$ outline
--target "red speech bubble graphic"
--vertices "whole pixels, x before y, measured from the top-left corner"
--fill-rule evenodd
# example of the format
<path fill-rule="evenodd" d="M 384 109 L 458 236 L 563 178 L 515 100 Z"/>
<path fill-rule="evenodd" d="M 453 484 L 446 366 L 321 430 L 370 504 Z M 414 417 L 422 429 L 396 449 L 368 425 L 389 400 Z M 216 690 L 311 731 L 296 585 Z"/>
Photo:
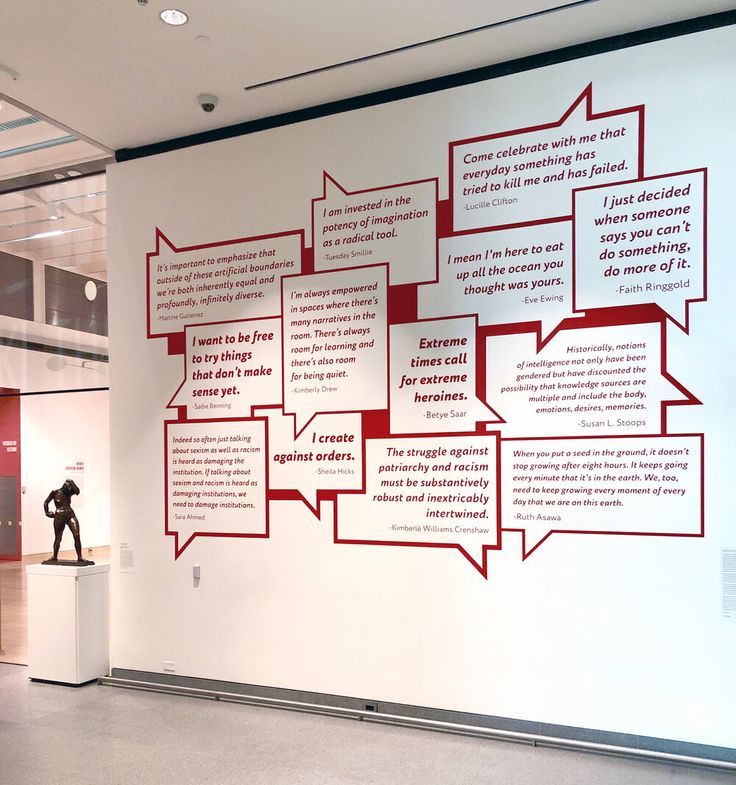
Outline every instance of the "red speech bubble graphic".
<path fill-rule="evenodd" d="M 477 318 L 473 316 L 429 320 L 390 326 L 390 426 L 392 434 L 401 433 L 467 432 L 474 431 L 478 422 L 499 422 L 498 415 L 476 396 L 476 336 Z"/>
<path fill-rule="evenodd" d="M 230 417 L 249 417 L 253 406 L 265 402 L 276 403 L 280 401 L 282 388 L 281 339 L 281 319 L 277 317 L 185 327 L 185 368 L 184 381 L 169 403 L 168 408 L 186 406 L 188 419 L 208 419 L 215 415 Z"/>
<path fill-rule="evenodd" d="M 147 255 L 147 336 L 151 338 L 174 335 L 181 332 L 188 325 L 206 322 L 225 321 L 278 315 L 280 311 L 280 277 L 300 271 L 304 236 L 303 230 L 178 248 L 157 228 L 155 250 Z"/>
<path fill-rule="evenodd" d="M 349 192 L 324 171 L 323 196 L 312 201 L 314 261 L 315 270 L 329 270 L 388 262 L 390 286 L 434 280 L 437 253 L 436 216 L 438 182 L 435 178 Z"/>
<path fill-rule="evenodd" d="M 572 104 L 559 121 L 457 141 L 450 143 L 450 171 L 453 224 L 456 231 L 492 226 L 505 226 L 553 219 L 568 215 L 573 188 L 642 176 L 643 126 L 644 106 L 636 106 L 600 113 L 592 112 L 592 85 L 589 85 Z"/>
<path fill-rule="evenodd" d="M 648 303 L 657 304 L 672 321 L 687 332 L 690 302 L 706 300 L 705 270 L 706 266 L 706 169 L 663 175 L 628 182 L 582 189 L 574 192 L 575 245 L 574 250 L 575 310 Z"/>
<path fill-rule="evenodd" d="M 269 447 L 269 490 L 295 490 L 315 515 L 319 516 L 319 496 L 326 494 L 333 498 L 336 491 L 360 491 L 363 486 L 363 450 L 361 417 L 360 413 L 328 414 L 316 416 L 296 438 L 293 415 L 284 415 L 281 408 L 263 408 L 262 413 L 268 417 Z"/>
<path fill-rule="evenodd" d="M 503 437 L 603 435 L 642 433 L 657 434 L 664 432 L 666 404 L 699 402 L 668 374 L 664 365 L 665 326 L 663 322 L 561 330 L 538 354 L 534 335 L 530 333 L 488 337 L 486 342 L 487 360 L 486 397 L 504 419 Z"/>
<path fill-rule="evenodd" d="M 687 434 L 650 437 L 616 437 L 608 438 L 504 440 L 502 447 L 503 475 L 503 531 L 522 531 L 523 559 L 527 558 L 553 533 L 694 537 L 702 537 L 704 533 L 703 502 L 703 434 Z"/>
<path fill-rule="evenodd" d="M 480 325 L 497 325 L 540 321 L 540 344 L 544 343 L 564 319 L 572 317 L 572 224 L 567 221 L 537 225 L 452 236 L 440 240 L 440 259 L 438 267 L 438 283 L 420 286 L 418 296 L 418 312 L 422 317 L 440 316 L 450 313 L 477 313 Z"/>
<path fill-rule="evenodd" d="M 174 537 L 176 559 L 198 537 L 238 537 L 265 538 L 269 536 L 268 506 L 266 500 L 268 478 L 266 421 L 262 419 L 240 420 L 213 420 L 197 422 L 165 422 L 165 457 L 166 512 L 165 533 Z"/>
<path fill-rule="evenodd" d="M 387 405 L 387 319 L 386 315 L 387 269 L 386 264 L 298 276 L 286 276 L 282 279 L 283 321 L 283 391 L 284 413 L 295 415 L 296 433 L 300 433 L 316 414 L 386 409 Z"/>
<path fill-rule="evenodd" d="M 335 542 L 342 543 L 442 548 L 454 548 L 460 551 L 483 576 L 487 577 L 487 550 L 500 548 L 499 443 L 498 434 L 460 436 L 374 439 L 366 440 L 365 453 L 366 490 L 364 494 L 339 495 L 336 507 Z"/>

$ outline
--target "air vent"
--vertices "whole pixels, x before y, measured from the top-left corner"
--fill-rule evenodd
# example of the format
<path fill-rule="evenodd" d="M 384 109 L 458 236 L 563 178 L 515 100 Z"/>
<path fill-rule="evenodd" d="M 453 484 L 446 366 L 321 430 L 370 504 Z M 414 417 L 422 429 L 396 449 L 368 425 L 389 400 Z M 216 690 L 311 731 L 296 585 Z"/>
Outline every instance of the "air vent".
<path fill-rule="evenodd" d="M 259 89 L 321 73 L 330 71 L 415 49 L 484 31 L 493 29 L 568 10 L 577 7 L 599 2 L 599 0 L 567 0 L 567 2 L 521 15 L 494 21 L 487 24 L 390 49 L 292 74 L 279 77 L 258 83 L 247 85 L 242 89 L 247 91 Z"/>
<path fill-rule="evenodd" d="M 35 124 L 39 122 L 38 118 L 30 116 L 25 117 L 9 121 L 4 123 L 0 123 L 0 132 L 10 130 Z"/>

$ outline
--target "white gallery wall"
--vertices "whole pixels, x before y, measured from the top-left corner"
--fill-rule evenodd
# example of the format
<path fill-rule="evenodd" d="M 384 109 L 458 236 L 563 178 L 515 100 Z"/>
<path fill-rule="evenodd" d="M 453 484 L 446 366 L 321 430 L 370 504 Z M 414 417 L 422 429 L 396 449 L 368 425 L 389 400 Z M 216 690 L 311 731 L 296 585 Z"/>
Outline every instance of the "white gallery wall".
<path fill-rule="evenodd" d="M 732 493 L 734 356 L 728 336 L 733 309 L 734 29 L 723 28 L 121 164 L 109 169 L 112 594 L 112 665 L 121 668 L 211 678 L 736 747 L 736 620 L 724 610 L 721 566 L 725 551 L 736 546 Z"/>
<path fill-rule="evenodd" d="M 82 492 L 72 503 L 81 523 L 82 541 L 84 548 L 106 545 L 110 543 L 109 480 L 109 396 L 106 389 L 84 392 L 68 392 L 87 388 L 106 388 L 108 384 L 108 363 L 79 360 L 69 356 L 63 366 L 59 362 L 60 355 L 0 345 L 0 377 L 4 387 L 28 393 L 21 396 L 20 412 L 21 442 L 21 489 L 22 555 L 51 552 L 54 538 L 52 521 L 44 516 L 43 503 L 50 490 L 60 487 L 67 477 L 75 479 Z M 62 549 L 74 549 L 71 534 L 67 531 L 62 542 Z M 75 333 L 76 340 L 84 339 L 84 334 Z M 14 322 L 16 331 L 20 323 Z"/>
<path fill-rule="evenodd" d="M 22 397 L 21 402 L 21 470 L 22 554 L 51 552 L 54 540 L 53 521 L 44 516 L 43 503 L 52 489 L 59 488 L 68 477 L 74 479 L 82 493 L 71 501 L 80 523 L 81 537 L 86 559 L 88 549 L 110 544 L 109 413 L 109 393 L 103 390 L 91 392 L 74 392 Z M 62 539 L 62 550 L 73 550 L 74 542 L 68 529 Z"/>

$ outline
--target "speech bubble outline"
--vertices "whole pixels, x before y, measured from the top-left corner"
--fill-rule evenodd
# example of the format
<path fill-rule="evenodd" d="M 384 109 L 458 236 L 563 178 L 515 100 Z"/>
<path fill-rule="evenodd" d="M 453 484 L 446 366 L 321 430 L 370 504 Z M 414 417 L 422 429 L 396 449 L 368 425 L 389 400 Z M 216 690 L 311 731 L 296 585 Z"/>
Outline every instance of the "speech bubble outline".
<path fill-rule="evenodd" d="M 162 338 L 168 338 L 170 343 L 175 343 L 183 334 L 184 328 L 189 322 L 183 323 L 176 321 L 177 329 L 152 332 L 152 277 L 154 260 L 163 254 L 165 247 L 173 254 L 185 253 L 216 248 L 223 248 L 234 245 L 293 237 L 298 238 L 299 246 L 299 251 L 295 258 L 295 268 L 302 271 L 305 252 L 305 231 L 301 229 L 214 242 L 181 247 L 174 245 L 159 227 L 155 227 L 155 250 L 146 254 L 146 335 L 147 339 Z M 260 315 L 252 318 L 279 316 L 278 312 Z"/>
<path fill-rule="evenodd" d="M 495 227 L 485 230 L 463 232 L 440 238 L 439 244 L 459 243 L 488 235 L 488 241 L 502 234 L 512 236 L 516 231 L 543 234 L 548 231 L 557 231 L 558 227 L 569 226 L 569 231 L 562 240 L 558 236 L 551 244 L 548 237 L 540 242 L 545 254 L 553 253 L 548 247 L 564 243 L 559 253 L 565 253 L 566 269 L 559 270 L 565 290 L 564 296 L 569 297 L 570 307 L 554 307 L 552 298 L 545 310 L 550 313 L 539 315 L 542 295 L 550 296 L 547 290 L 528 289 L 527 284 L 530 278 L 520 279 L 521 287 L 516 282 L 513 289 L 506 290 L 507 276 L 519 273 L 506 273 L 494 280 L 494 285 L 503 287 L 484 302 L 473 293 L 467 294 L 454 291 L 456 285 L 452 279 L 460 280 L 458 272 L 452 271 L 442 274 L 448 266 L 438 264 L 437 281 L 420 285 L 418 289 L 418 313 L 426 318 L 440 318 L 446 314 L 446 302 L 462 300 L 458 311 L 470 313 L 477 311 L 479 324 L 485 327 L 494 327 L 528 324 L 536 325 L 538 351 L 542 349 L 554 336 L 566 321 L 581 318 L 572 309 L 574 289 L 573 282 L 573 226 L 570 218 L 552 222 L 538 222 L 509 227 Z M 536 299 L 540 306 L 531 310 L 530 318 L 523 318 L 517 304 L 512 307 L 512 299 L 520 296 Z M 507 307 L 511 315 L 509 319 L 493 320 L 489 315 L 497 313 L 498 298 L 509 298 Z M 493 259 L 493 252 L 490 258 L 477 260 L 481 269 L 498 261 L 505 265 L 510 264 L 505 257 Z M 525 275 L 557 275 L 556 270 L 525 271 Z M 531 249 L 540 238 L 527 238 L 527 248 Z M 477 272 L 471 269 L 467 278 L 462 278 L 461 287 Z M 487 312 L 480 306 L 488 304 Z M 570 251 L 564 252 L 565 242 Z M 528 257 L 529 263 L 536 257 Z M 489 249 L 486 242 L 486 256 Z"/>
<path fill-rule="evenodd" d="M 242 538 L 255 539 L 268 539 L 270 535 L 270 511 L 268 501 L 268 487 L 269 467 L 267 458 L 268 454 L 268 430 L 266 418 L 254 417 L 249 419 L 237 418 L 214 418 L 207 420 L 199 420 L 192 423 L 180 420 L 164 420 L 164 535 L 173 537 L 174 545 L 174 559 L 177 560 L 197 537 Z M 264 491 L 264 531 L 255 533 L 194 531 L 182 534 L 182 530 L 170 527 L 169 504 L 169 430 L 170 426 L 197 425 L 209 423 L 231 423 L 240 424 L 244 422 L 259 422 L 263 423 Z"/>
<path fill-rule="evenodd" d="M 328 415 L 317 414 L 311 422 L 315 434 L 319 428 L 316 424 L 318 418 L 328 417 L 341 418 L 353 421 L 357 459 L 354 463 L 356 470 L 353 474 L 356 478 L 356 487 L 325 487 L 315 482 L 313 488 L 308 482 L 275 488 L 269 485 L 268 499 L 284 499 L 291 500 L 295 498 L 303 502 L 317 519 L 321 518 L 321 501 L 335 501 L 338 493 L 362 493 L 365 487 L 365 447 L 362 435 L 362 425 L 361 414 L 357 412 L 342 412 Z M 267 418 L 269 434 L 269 461 L 271 461 L 276 448 L 276 438 L 272 432 L 273 428 L 271 418 L 288 419 L 296 417 L 292 414 L 285 414 L 281 406 L 256 407 Z M 295 449 L 300 439 L 309 438 L 308 425 L 296 436 L 293 425 L 289 430 L 290 446 Z M 275 482 L 276 467 L 269 472 L 270 483 Z M 335 442 L 336 449 L 340 448 L 340 442 Z M 336 430 L 345 431 L 349 428 L 343 427 Z"/>
<path fill-rule="evenodd" d="M 644 323 L 659 326 L 659 353 L 660 361 L 657 375 L 651 383 L 656 390 L 648 394 L 660 398 L 660 431 L 656 434 L 634 434 L 642 437 L 646 435 L 654 436 L 666 434 L 668 406 L 701 405 L 701 401 L 666 369 L 667 355 L 667 338 L 666 319 L 659 309 L 654 317 L 649 316 Z M 620 322 L 613 313 L 602 311 L 587 315 L 577 323 L 559 331 L 556 336 L 564 335 L 569 330 L 609 328 L 622 328 L 635 326 L 641 322 Z M 539 435 L 538 438 L 586 438 L 582 436 L 564 432 L 551 435 L 547 433 Z M 493 409 L 498 412 L 503 423 L 514 423 L 514 418 L 503 415 L 504 406 L 496 404 Z M 610 434 L 603 432 L 590 436 L 590 438 L 625 437 L 629 434 Z M 532 439 L 531 435 L 517 435 L 504 437 L 505 439 L 516 438 Z M 491 352 L 491 341 L 486 341 L 486 354 Z M 488 337 L 489 339 L 511 337 L 503 334 Z M 615 341 L 614 337 L 606 337 L 595 340 L 604 340 Z M 536 355 L 528 354 L 536 360 L 541 350 L 538 349 Z M 673 397 L 672 389 L 682 397 Z M 514 352 L 514 363 L 518 358 L 518 353 Z M 597 416 L 605 416 L 607 412 L 603 411 Z M 577 333 L 570 333 L 571 338 Z M 609 416 L 616 415 L 611 412 Z"/>
<path fill-rule="evenodd" d="M 536 223 L 548 223 L 570 217 L 569 213 L 561 215 L 536 217 L 518 221 L 495 222 L 468 226 L 457 226 L 456 213 L 455 149 L 462 146 L 527 134 L 537 133 L 555 129 L 560 129 L 575 116 L 576 112 L 584 112 L 584 119 L 586 123 L 630 114 L 635 116 L 637 127 L 637 164 L 636 169 L 638 178 L 643 177 L 644 123 L 645 106 L 642 104 L 596 113 L 592 111 L 593 85 L 591 81 L 566 110 L 558 121 L 519 128 L 449 142 L 449 173 L 450 191 L 449 196 L 452 225 L 456 231 L 495 227 L 511 228 Z M 550 203 L 565 203 L 556 195 L 554 199 L 549 199 Z"/>
<path fill-rule="evenodd" d="M 353 258 L 352 266 L 370 266 L 383 262 L 389 265 L 388 286 L 414 284 L 433 281 L 436 277 L 439 241 L 436 229 L 438 205 L 439 177 L 396 183 L 351 191 L 345 188 L 332 176 L 327 171 L 323 169 L 323 191 L 321 196 L 312 199 L 312 209 L 311 220 L 314 266 L 314 272 L 325 272 L 344 268 L 350 266 L 349 260 L 345 260 L 345 264 L 329 268 L 320 266 L 319 252 L 316 238 L 315 219 L 318 203 L 328 201 L 331 190 L 346 197 L 387 191 L 430 183 L 434 184 L 434 197 L 433 201 L 434 219 L 432 223 L 432 239 L 434 246 L 432 261 L 428 265 L 428 275 L 434 276 L 418 280 L 410 273 L 417 268 L 417 257 L 421 264 L 424 260 L 425 253 L 412 253 L 411 265 L 402 265 L 402 271 L 410 274 L 409 280 L 397 279 L 396 273 L 392 275 L 392 271 L 400 269 L 397 264 L 392 266 L 392 259 L 372 259 L 367 265 L 357 265 Z"/>
<path fill-rule="evenodd" d="M 392 375 L 392 337 L 395 331 L 409 331 L 416 325 L 444 322 L 457 322 L 468 319 L 473 321 L 472 339 L 473 343 L 473 372 L 475 379 L 471 387 L 473 395 L 461 404 L 474 409 L 476 416 L 475 423 L 496 424 L 502 421 L 496 411 L 484 400 L 478 394 L 479 379 L 481 375 L 478 371 L 478 358 L 481 352 L 485 352 L 484 340 L 478 340 L 478 314 L 469 314 L 468 315 L 448 316 L 426 319 L 419 319 L 413 322 L 389 325 L 388 347 L 389 357 L 389 409 L 390 417 L 394 407 L 391 401 L 398 389 L 394 390 Z M 391 423 L 391 433 L 396 435 L 413 436 L 423 435 L 429 433 L 461 433 L 474 430 L 469 428 L 460 429 L 453 431 L 430 429 L 426 431 L 398 431 Z M 481 416 L 490 413 L 490 417 Z"/>
<path fill-rule="evenodd" d="M 702 175 L 702 196 L 703 200 L 701 217 L 702 223 L 702 275 L 697 275 L 698 283 L 702 283 L 702 295 L 697 297 L 685 297 L 682 303 L 682 312 L 674 313 L 659 301 L 669 298 L 661 297 L 648 298 L 646 297 L 638 298 L 625 302 L 612 302 L 609 307 L 624 307 L 631 305 L 652 304 L 661 309 L 667 317 L 685 333 L 689 333 L 690 303 L 707 301 L 707 168 L 699 168 L 668 173 L 618 182 L 601 184 L 573 190 L 573 246 L 572 259 L 573 281 L 573 310 L 577 313 L 598 308 L 608 307 L 605 305 L 579 306 L 578 283 L 578 251 L 577 228 L 578 194 L 585 194 L 604 189 L 611 190 L 625 186 L 634 187 L 639 184 L 687 175 Z M 599 264 L 599 258 L 586 260 L 588 264 Z M 609 226 L 601 226 L 598 231 L 606 231 Z"/>
<path fill-rule="evenodd" d="M 333 531 L 333 539 L 336 544 L 369 545 L 401 547 L 412 547 L 457 549 L 484 578 L 488 580 L 488 552 L 501 550 L 501 538 L 502 534 L 501 517 L 502 490 L 501 485 L 501 437 L 497 432 L 458 435 L 449 435 L 443 438 L 449 441 L 463 439 L 484 439 L 488 437 L 496 439 L 493 449 L 495 470 L 491 481 L 496 483 L 494 508 L 496 519 L 495 531 L 496 543 L 491 545 L 482 544 L 474 550 L 468 546 L 459 543 L 403 540 L 387 540 L 352 537 L 341 537 L 339 530 L 339 506 L 342 499 L 349 500 L 350 496 L 346 494 L 339 496 L 334 506 Z M 383 442 L 431 439 L 434 445 L 437 440 L 434 435 L 420 434 L 412 438 L 405 435 L 381 437 L 380 439 L 364 438 L 364 446 L 372 442 Z M 371 492 L 366 478 L 361 495 L 366 496 Z M 364 472 L 367 478 L 367 455 L 364 459 Z M 353 496 L 358 492 L 353 492 Z"/>
<path fill-rule="evenodd" d="M 275 331 L 279 336 L 277 345 L 281 346 L 281 330 L 282 324 L 280 316 L 274 317 L 258 317 L 251 319 L 233 320 L 229 321 L 187 325 L 184 326 L 184 377 L 182 382 L 165 407 L 173 409 L 187 408 L 187 420 L 200 420 L 199 416 L 194 418 L 189 411 L 190 405 L 186 400 L 180 403 L 177 399 L 188 395 L 188 388 L 192 383 L 189 376 L 189 365 L 190 347 L 189 335 L 190 331 L 196 331 L 202 328 L 232 325 L 248 325 L 254 322 L 274 322 Z M 258 406 L 277 405 L 277 401 L 268 402 L 258 401 L 251 401 L 243 406 L 249 410 L 248 417 L 252 414 L 254 409 Z M 278 374 L 282 373 L 283 363 L 278 362 L 273 365 Z M 280 393 L 283 388 L 282 379 L 276 385 Z M 249 343 L 245 345 L 252 348 L 253 344 Z M 237 342 L 234 347 L 241 346 Z M 245 379 L 241 384 L 246 384 Z"/>
<path fill-rule="evenodd" d="M 618 436 L 602 437 L 598 436 L 582 437 L 543 437 L 536 439 L 502 439 L 503 443 L 540 442 L 560 442 L 599 440 L 616 440 L 686 438 L 697 440 L 698 447 L 699 473 L 698 498 L 699 515 L 698 530 L 691 532 L 641 531 L 603 530 L 552 528 L 543 527 L 537 535 L 531 535 L 526 527 L 502 526 L 501 532 L 522 533 L 522 562 L 530 557 L 545 542 L 554 534 L 595 535 L 688 538 L 701 538 L 705 536 L 704 495 L 705 480 L 704 459 L 704 433 L 687 433 L 685 434 L 645 435 L 632 437 L 628 436 Z"/>
<path fill-rule="evenodd" d="M 379 264 L 320 271 L 307 274 L 286 275 L 281 278 L 282 326 L 282 361 L 284 368 L 282 375 L 282 397 L 285 414 L 291 414 L 295 416 L 294 420 L 295 438 L 299 436 L 310 423 L 314 417 L 320 414 L 333 414 L 369 411 L 381 411 L 387 408 L 388 404 L 389 369 L 388 364 L 388 325 L 387 314 L 384 313 L 385 319 L 383 326 L 385 330 L 385 360 L 382 364 L 385 370 L 385 398 L 386 404 L 382 406 L 373 406 L 355 407 L 350 409 L 309 411 L 306 419 L 299 416 L 299 412 L 287 411 L 286 388 L 287 381 L 286 366 L 286 355 L 285 351 L 287 330 L 285 328 L 284 321 L 287 311 L 284 306 L 285 294 L 284 290 L 287 280 L 296 279 L 302 280 L 319 276 L 326 276 L 353 271 L 364 272 L 374 268 L 383 270 L 384 279 L 379 281 L 379 285 L 383 283 L 384 311 L 388 308 L 388 262 Z M 381 304 L 380 299 L 377 308 L 381 311 Z"/>

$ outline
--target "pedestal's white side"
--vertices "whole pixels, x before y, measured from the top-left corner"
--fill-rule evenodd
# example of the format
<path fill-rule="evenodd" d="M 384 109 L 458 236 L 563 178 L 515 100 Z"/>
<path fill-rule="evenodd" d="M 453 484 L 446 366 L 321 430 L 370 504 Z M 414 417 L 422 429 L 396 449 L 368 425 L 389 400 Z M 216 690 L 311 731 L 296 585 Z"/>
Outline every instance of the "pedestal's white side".
<path fill-rule="evenodd" d="M 109 564 L 107 572 L 78 576 L 77 581 L 77 652 L 78 684 L 109 674 Z"/>
<path fill-rule="evenodd" d="M 85 567 L 67 566 L 31 565 L 26 568 L 28 579 L 28 632 L 29 678 L 79 684 L 107 674 L 109 667 L 109 565 L 94 565 Z"/>
<path fill-rule="evenodd" d="M 76 626 L 76 577 L 58 574 L 28 574 L 28 649 L 30 678 L 77 683 Z"/>

